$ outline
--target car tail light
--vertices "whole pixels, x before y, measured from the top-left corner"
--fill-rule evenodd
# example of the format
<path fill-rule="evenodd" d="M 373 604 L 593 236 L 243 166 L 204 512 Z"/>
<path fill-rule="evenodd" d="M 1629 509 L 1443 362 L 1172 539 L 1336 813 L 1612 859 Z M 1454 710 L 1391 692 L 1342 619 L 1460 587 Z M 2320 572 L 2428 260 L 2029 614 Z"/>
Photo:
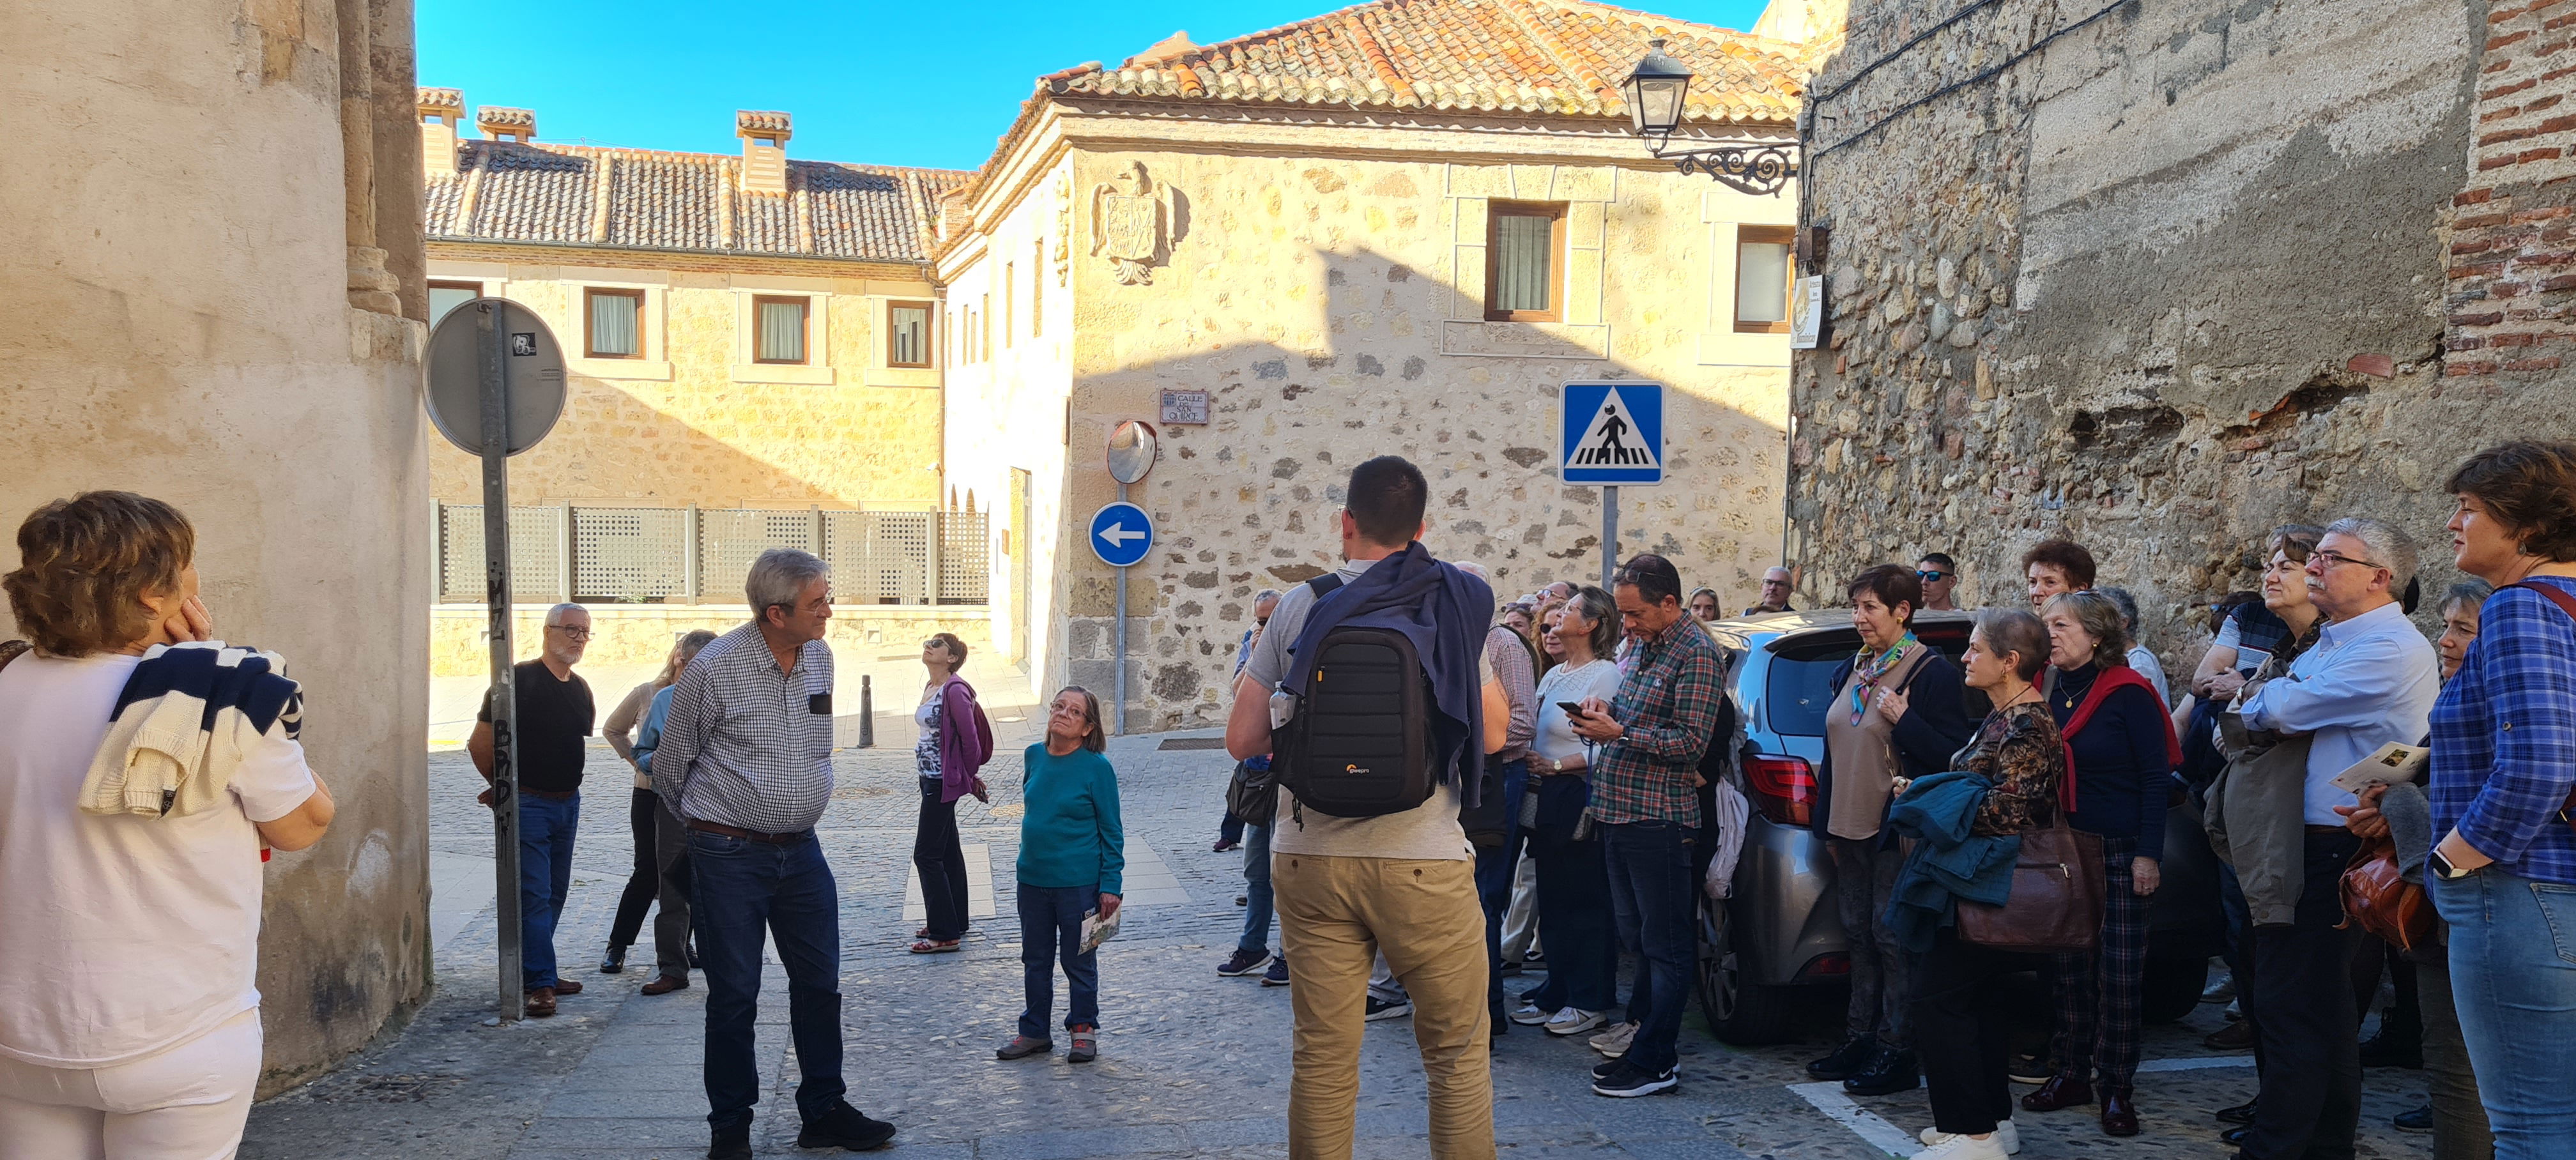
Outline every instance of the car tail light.
<path fill-rule="evenodd" d="M 1823 979 L 1845 977 L 1850 974 L 1850 960 L 1847 954 L 1834 953 L 1817 956 L 1799 971 L 1794 981 L 1801 984 L 1816 982 Z"/>
<path fill-rule="evenodd" d="M 1742 766 L 1752 802 L 1765 818 L 1777 825 L 1810 826 L 1817 792 L 1817 783 L 1809 763 L 1800 757 L 1757 754 L 1746 757 Z"/>

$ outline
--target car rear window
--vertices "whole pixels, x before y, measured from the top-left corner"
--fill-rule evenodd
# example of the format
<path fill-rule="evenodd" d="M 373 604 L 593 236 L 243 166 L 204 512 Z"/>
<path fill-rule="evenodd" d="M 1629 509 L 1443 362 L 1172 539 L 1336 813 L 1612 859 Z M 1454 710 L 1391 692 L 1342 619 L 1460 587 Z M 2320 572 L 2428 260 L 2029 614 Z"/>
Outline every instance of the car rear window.
<path fill-rule="evenodd" d="M 1769 725 L 1774 733 L 1793 736 L 1823 736 L 1827 714 L 1836 691 L 1829 682 L 1833 672 L 1849 655 L 1843 655 L 1800 660 L 1775 655 L 1767 668 L 1765 697 Z"/>

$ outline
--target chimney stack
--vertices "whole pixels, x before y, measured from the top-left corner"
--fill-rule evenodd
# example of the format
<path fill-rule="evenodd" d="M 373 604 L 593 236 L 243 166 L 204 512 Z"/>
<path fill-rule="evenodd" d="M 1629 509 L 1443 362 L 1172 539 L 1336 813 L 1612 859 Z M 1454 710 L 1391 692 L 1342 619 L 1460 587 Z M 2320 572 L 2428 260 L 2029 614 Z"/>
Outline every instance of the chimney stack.
<path fill-rule="evenodd" d="M 535 115 L 531 110 L 490 106 L 483 106 L 478 109 L 478 126 L 488 140 L 524 143 L 534 140 L 536 127 Z"/>
<path fill-rule="evenodd" d="M 737 135 L 744 140 L 744 161 L 741 186 L 744 192 L 783 195 L 788 192 L 784 144 L 792 136 L 791 117 L 787 112 L 742 110 L 737 112 Z"/>
<path fill-rule="evenodd" d="M 426 176 L 435 178 L 455 175 L 458 149 L 457 128 L 463 113 L 462 93 L 459 89 L 420 87 L 416 89 L 416 106 L 421 128 L 423 165 Z"/>

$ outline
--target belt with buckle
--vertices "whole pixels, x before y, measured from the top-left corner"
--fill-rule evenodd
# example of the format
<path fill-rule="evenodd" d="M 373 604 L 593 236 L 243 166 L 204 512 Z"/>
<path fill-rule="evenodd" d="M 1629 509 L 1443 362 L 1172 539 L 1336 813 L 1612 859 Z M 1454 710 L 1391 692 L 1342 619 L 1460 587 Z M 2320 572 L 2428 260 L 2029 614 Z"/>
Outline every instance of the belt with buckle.
<path fill-rule="evenodd" d="M 686 822 L 687 829 L 771 845 L 788 845 L 813 837 L 810 829 L 789 833 L 775 833 L 756 831 L 713 822 L 692 819 Z"/>

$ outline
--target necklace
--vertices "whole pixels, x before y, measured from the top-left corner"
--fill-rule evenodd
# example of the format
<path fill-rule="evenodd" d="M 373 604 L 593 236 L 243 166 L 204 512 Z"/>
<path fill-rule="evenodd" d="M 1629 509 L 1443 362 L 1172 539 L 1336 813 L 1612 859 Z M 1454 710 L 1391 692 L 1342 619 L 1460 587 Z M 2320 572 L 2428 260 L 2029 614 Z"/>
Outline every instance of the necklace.
<path fill-rule="evenodd" d="M 2057 688 L 2058 693 L 2063 701 L 2063 707 L 2071 711 L 2080 704 L 2099 676 L 2099 670 L 2090 670 L 2080 683 L 2075 681 L 2072 673 L 2061 672 Z"/>
<path fill-rule="evenodd" d="M 1869 697 L 1884 676 L 1899 663 L 1909 651 L 1921 642 L 1909 630 L 1893 645 L 1874 659 L 1859 662 L 1855 668 L 1850 725 L 1859 726 L 1867 714 Z"/>

